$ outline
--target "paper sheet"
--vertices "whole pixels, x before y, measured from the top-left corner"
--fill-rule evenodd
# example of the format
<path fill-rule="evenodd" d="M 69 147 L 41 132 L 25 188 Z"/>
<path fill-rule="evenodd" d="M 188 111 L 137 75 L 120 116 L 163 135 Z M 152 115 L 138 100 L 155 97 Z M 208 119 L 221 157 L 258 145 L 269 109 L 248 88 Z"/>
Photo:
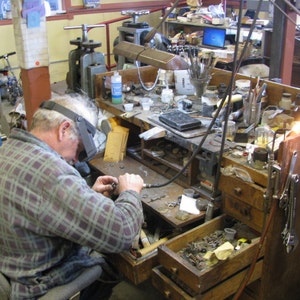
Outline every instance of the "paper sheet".
<path fill-rule="evenodd" d="M 196 205 L 196 199 L 182 195 L 182 196 L 179 209 L 183 211 L 185 211 L 192 214 L 199 214 L 200 212 Z"/>

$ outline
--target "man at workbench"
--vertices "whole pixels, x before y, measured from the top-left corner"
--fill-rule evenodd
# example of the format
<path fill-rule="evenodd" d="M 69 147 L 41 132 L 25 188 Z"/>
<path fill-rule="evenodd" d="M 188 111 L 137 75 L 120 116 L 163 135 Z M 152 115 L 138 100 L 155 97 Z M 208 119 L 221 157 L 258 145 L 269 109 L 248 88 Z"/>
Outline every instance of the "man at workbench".
<path fill-rule="evenodd" d="M 139 175 L 125 174 L 118 177 L 108 176 L 99 176 L 91 189 L 73 166 L 78 160 L 86 161 L 96 154 L 93 138 L 97 118 L 96 107 L 87 100 L 65 96 L 60 98 L 44 102 L 34 114 L 30 131 L 14 129 L 6 143 L 0 147 L 0 231 L 0 270 L 10 282 L 11 289 L 10 299 L 36 299 L 46 294 L 53 288 L 73 281 L 87 268 L 97 265 L 102 267 L 102 276 L 90 286 L 81 292 L 81 299 L 108 299 L 112 288 L 117 282 L 107 270 L 112 271 L 112 268 L 101 253 L 116 253 L 129 249 L 135 237 L 139 234 L 143 218 L 142 206 L 140 197 L 143 181 Z M 118 198 L 113 202 L 109 197 L 104 196 L 112 193 L 115 184 Z M 105 284 L 105 279 L 109 280 L 110 284 Z"/>

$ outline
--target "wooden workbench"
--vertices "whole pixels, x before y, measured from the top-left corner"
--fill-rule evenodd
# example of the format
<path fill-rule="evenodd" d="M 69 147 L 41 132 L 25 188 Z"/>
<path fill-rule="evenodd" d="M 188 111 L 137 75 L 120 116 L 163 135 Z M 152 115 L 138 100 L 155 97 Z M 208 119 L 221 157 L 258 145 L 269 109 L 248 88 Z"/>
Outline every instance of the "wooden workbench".
<path fill-rule="evenodd" d="M 266 234 L 265 250 L 259 289 L 261 294 L 254 299 L 272 300 L 277 299 L 298 299 L 300 294 L 299 278 L 300 268 L 299 261 L 300 249 L 299 245 L 292 253 L 287 254 L 283 245 L 281 235 L 285 221 L 284 211 L 276 207 L 270 226 Z M 182 186 L 173 183 L 160 189 L 146 190 L 142 191 L 147 195 L 143 199 L 144 207 L 150 210 L 176 228 L 190 224 L 194 221 L 201 221 L 201 216 L 194 216 L 189 220 L 181 222 L 176 218 L 176 211 L 174 208 L 165 214 L 159 210 L 168 199 L 164 198 L 150 203 L 151 198 L 156 194 L 162 195 L 165 193 L 169 194 L 170 200 L 174 198 L 182 192 Z M 141 162 L 134 161 L 132 166 L 130 166 L 131 158 L 127 157 L 123 162 L 113 165 L 104 163 L 100 160 L 93 160 L 92 163 L 96 168 L 109 173 L 112 171 L 116 174 L 129 170 L 136 172 L 140 172 L 147 183 L 153 183 L 166 180 L 163 176 L 159 175 L 151 169 L 146 168 Z M 268 83 L 267 92 L 269 105 L 277 105 L 283 92 L 291 93 L 294 100 L 296 94 L 300 94 L 300 89 L 268 81 L 264 81 Z M 122 107 L 113 106 L 107 101 L 101 97 L 102 93 L 101 89 L 103 76 L 109 76 L 110 74 L 98 74 L 95 79 L 97 102 L 98 106 L 109 111 L 115 115 L 119 116 L 123 111 Z M 145 113 L 140 111 L 138 116 L 126 120 L 137 127 L 142 131 L 149 129 L 153 124 Z M 215 69 L 210 85 L 217 85 L 221 83 L 229 84 L 231 72 Z M 156 69 L 151 67 L 145 67 L 141 72 L 145 82 L 154 82 L 156 75 Z M 176 136 L 178 143 L 184 144 L 188 149 L 188 145 L 197 145 L 202 137 L 187 139 Z M 128 76 L 124 74 L 124 78 L 132 81 L 138 83 L 136 70 L 128 70 Z M 257 178 L 264 178 L 257 181 L 265 188 L 267 183 L 267 177 L 259 172 L 255 172 Z M 257 79 L 241 75 L 237 75 L 237 79 L 242 78 L 250 79 L 254 85 Z M 193 170 L 192 176 L 196 176 L 198 170 Z M 297 230 L 300 230 L 299 222 L 297 219 Z M 148 267 L 154 267 L 153 260 Z M 260 194 L 261 202 L 265 201 Z M 250 192 L 249 199 L 252 199 Z M 227 197 L 231 197 L 229 192 Z M 144 176 L 147 172 L 148 177 Z M 229 159 L 226 160 L 231 163 Z"/>
<path fill-rule="evenodd" d="M 163 187 L 157 188 L 147 188 L 142 190 L 142 199 L 144 208 L 149 211 L 158 216 L 175 228 L 183 228 L 193 223 L 200 223 L 203 219 L 206 212 L 202 211 L 197 215 L 188 214 L 187 219 L 181 220 L 177 217 L 179 209 L 179 205 L 171 208 L 169 204 L 177 201 L 179 196 L 181 196 L 183 191 L 183 187 L 175 183 L 171 183 Z M 167 182 L 167 178 L 161 175 L 134 159 L 128 156 L 123 160 L 117 163 L 105 162 L 102 157 L 97 157 L 90 161 L 91 166 L 103 174 L 118 176 L 125 173 L 132 173 L 140 175 L 144 180 L 145 183 L 154 184 Z"/>

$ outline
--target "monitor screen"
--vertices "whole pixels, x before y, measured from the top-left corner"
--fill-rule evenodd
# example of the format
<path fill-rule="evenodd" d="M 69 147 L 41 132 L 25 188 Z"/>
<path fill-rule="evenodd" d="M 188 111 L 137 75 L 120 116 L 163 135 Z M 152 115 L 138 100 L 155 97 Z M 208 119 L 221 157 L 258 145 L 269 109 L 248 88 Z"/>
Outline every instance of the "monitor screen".
<path fill-rule="evenodd" d="M 223 48 L 225 44 L 226 33 L 226 29 L 218 28 L 205 27 L 203 30 L 203 37 L 202 44 L 203 46 L 207 46 L 218 47 Z"/>

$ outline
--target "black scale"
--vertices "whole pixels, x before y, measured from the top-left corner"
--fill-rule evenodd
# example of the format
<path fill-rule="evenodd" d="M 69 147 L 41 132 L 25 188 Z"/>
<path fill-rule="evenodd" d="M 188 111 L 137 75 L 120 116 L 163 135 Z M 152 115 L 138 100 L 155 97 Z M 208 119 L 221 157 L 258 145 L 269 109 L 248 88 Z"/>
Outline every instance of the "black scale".
<path fill-rule="evenodd" d="M 187 114 L 183 112 L 178 110 L 175 110 L 170 112 L 159 115 L 159 121 L 179 131 L 186 131 L 194 129 L 200 128 L 202 124 L 200 120 L 194 118 Z"/>

